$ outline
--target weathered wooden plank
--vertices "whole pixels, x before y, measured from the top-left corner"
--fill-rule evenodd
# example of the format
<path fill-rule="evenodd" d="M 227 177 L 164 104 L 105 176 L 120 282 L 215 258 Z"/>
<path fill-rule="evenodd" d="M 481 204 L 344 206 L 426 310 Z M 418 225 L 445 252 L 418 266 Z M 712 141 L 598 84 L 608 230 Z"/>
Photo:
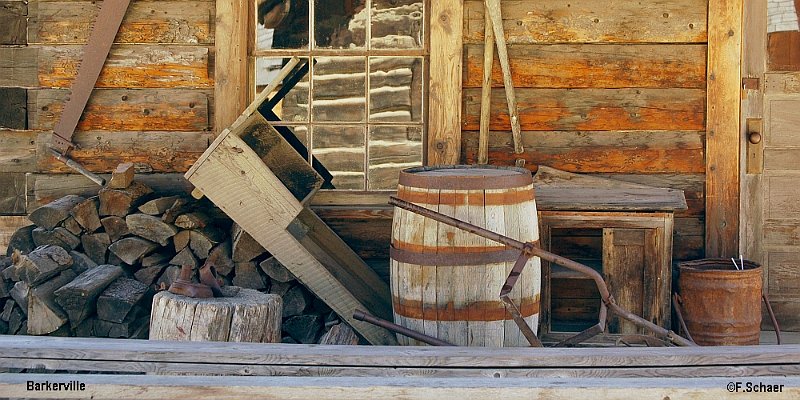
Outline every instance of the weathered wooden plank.
<path fill-rule="evenodd" d="M 508 165 L 513 166 L 518 158 L 525 159 L 527 168 L 535 169 L 537 165 L 546 165 L 570 172 L 615 173 L 701 173 L 705 171 L 704 156 L 704 133 L 692 131 L 613 131 L 579 132 L 525 131 L 522 136 L 525 152 L 521 154 L 513 154 L 513 144 L 509 132 L 490 132 L 489 143 L 489 157 L 493 164 Z M 463 131 L 462 158 L 468 163 L 477 162 L 479 132 Z"/>
<path fill-rule="evenodd" d="M 514 86 L 520 88 L 706 88 L 706 45 L 585 45 L 518 45 L 509 47 L 509 54 L 513 77 Z M 464 87 L 480 87 L 483 76 L 483 45 L 466 45 L 465 50 Z M 501 87 L 503 80 L 496 59 L 492 74 L 493 87 Z"/>
<path fill-rule="evenodd" d="M 800 93 L 800 73 L 796 72 L 769 72 L 764 74 L 765 81 L 764 84 L 764 90 L 765 94 L 796 94 Z"/>
<path fill-rule="evenodd" d="M 131 2 L 115 40 L 118 43 L 165 43 L 188 44 L 214 44 L 214 2 L 206 0 L 182 1 L 167 0 L 155 2 L 145 1 L 141 2 L 137 1 Z M 30 43 L 81 44 L 87 41 L 92 23 L 95 19 L 102 2 L 88 1 L 38 1 L 29 3 L 29 12 L 30 18 L 28 32 Z"/>
<path fill-rule="evenodd" d="M 36 140 L 38 132 L 28 131 L 21 131 L 0 129 L 0 172 L 31 172 L 35 170 L 36 146 Z M 0 96 L 2 96 L 2 90 L 0 90 Z"/>
<path fill-rule="evenodd" d="M 798 201 L 800 194 L 800 187 L 797 186 L 798 178 L 795 176 L 768 176 L 764 177 L 765 183 L 763 209 L 764 215 L 769 218 L 792 219 L 800 226 L 800 205 Z M 794 164 L 797 164 L 797 151 L 795 150 L 793 155 L 786 154 L 787 162 L 790 157 L 794 160 Z M 784 153 L 790 153 L 793 151 L 787 151 Z"/>
<path fill-rule="evenodd" d="M 27 47 L 0 47 L 0 85 L 4 86 L 21 87 L 33 87 L 37 86 L 37 77 L 35 72 L 37 64 L 37 49 Z"/>
<path fill-rule="evenodd" d="M 516 91 L 519 107 L 520 122 L 523 130 L 691 130 L 705 130 L 705 91 L 699 89 L 521 89 Z M 464 105 L 463 129 L 477 131 L 479 127 L 481 89 L 464 89 Z M 490 130 L 510 130 L 510 123 L 503 93 L 495 91 L 492 97 L 492 111 L 490 123 Z"/>
<path fill-rule="evenodd" d="M 461 123 L 462 70 L 461 65 L 463 49 L 462 42 L 462 34 L 464 11 L 464 3 L 459 0 L 442 0 L 432 2 L 430 12 L 430 61 L 429 68 L 430 74 L 428 128 L 428 138 L 427 161 L 428 165 L 449 164 L 457 164 L 459 160 L 461 141 L 460 137 Z M 480 106 L 480 93 L 476 100 Z"/>
<path fill-rule="evenodd" d="M 248 3 L 236 0 L 217 0 L 215 4 L 215 35 L 217 43 L 225 43 L 225 46 L 216 46 L 215 50 L 214 91 L 215 104 L 213 125 L 218 134 L 234 122 L 245 109 L 249 103 L 250 93 L 248 82 L 250 73 L 247 60 L 250 34 L 252 27 Z"/>
<path fill-rule="evenodd" d="M 209 129 L 210 118 L 209 109 L 209 92 L 202 90 L 180 89 L 96 89 L 90 98 L 77 129 L 81 131 L 97 130 L 142 131 L 148 130 L 185 131 L 201 131 Z M 33 129 L 51 130 L 61 113 L 68 91 L 64 89 L 38 89 L 28 91 L 28 125 Z"/>
<path fill-rule="evenodd" d="M 800 302 L 793 296 L 786 298 L 784 296 L 776 298 L 774 297 L 769 298 L 782 330 L 794 332 L 800 330 Z M 766 313 L 765 307 L 762 307 L 762 327 L 765 329 L 774 329 L 771 325 L 769 318 L 765 315 Z"/>
<path fill-rule="evenodd" d="M 116 45 L 112 47 L 96 84 L 95 88 L 211 88 L 213 84 L 208 47 L 160 44 L 158 45 Z M 76 75 L 83 55 L 84 49 L 82 45 L 71 45 L 51 46 L 38 45 L 20 49 L 12 49 L 16 52 L 36 52 L 36 63 L 28 73 L 38 80 L 37 86 L 57 88 L 69 88 Z"/>
<path fill-rule="evenodd" d="M 23 88 L 11 87 L 5 88 L 0 88 L 0 128 L 13 129 L 28 129 L 27 117 L 28 105 L 28 91 Z M 8 71 L 3 71 L 4 74 Z"/>
<path fill-rule="evenodd" d="M 72 141 L 79 146 L 70 153 L 70 157 L 92 172 L 104 173 L 113 171 L 119 163 L 132 162 L 138 169 L 152 172 L 186 172 L 207 148 L 212 136 L 210 132 L 170 132 L 160 131 L 112 132 L 89 131 L 76 133 Z M 49 133 L 40 134 L 37 141 L 37 158 L 35 170 L 39 172 L 52 173 L 61 173 L 72 172 L 69 168 L 54 158 L 47 149 L 52 137 Z"/>
<path fill-rule="evenodd" d="M 0 255 L 6 254 L 7 247 L 12 236 L 18 229 L 31 224 L 27 217 L 23 216 L 0 216 Z"/>
<path fill-rule="evenodd" d="M 0 26 L 0 44 L 5 45 L 27 45 L 27 26 L 28 6 L 27 2 L 19 1 L 2 1 L 0 4 L 0 21 L 4 21 Z"/>
<path fill-rule="evenodd" d="M 771 296 L 776 295 L 790 297 L 796 297 L 800 288 L 800 255 L 796 252 L 784 252 L 774 251 L 768 253 L 768 290 Z"/>
<path fill-rule="evenodd" d="M 767 246 L 796 246 L 800 245 L 800 225 L 794 220 L 766 219 L 763 226 L 764 244 Z"/>
<path fill-rule="evenodd" d="M 25 181 L 25 173 L 12 173 L 0 172 L 0 215 L 22 215 L 26 214 Z"/>
<path fill-rule="evenodd" d="M 506 36 L 510 44 L 523 43 L 604 42 L 627 43 L 700 43 L 706 41 L 707 2 L 696 0 L 670 0 L 644 3 L 626 2 L 616 2 L 612 5 L 603 0 L 581 0 L 566 2 L 541 2 L 530 0 L 507 0 L 502 3 Z M 484 28 L 483 1 L 469 0 L 465 2 L 464 38 L 467 43 L 482 43 Z"/>
<path fill-rule="evenodd" d="M 706 257 L 728 257 L 739 253 L 739 195 L 740 185 L 739 168 L 740 152 L 731 149 L 739 149 L 740 137 L 739 121 L 741 104 L 741 80 L 742 30 L 743 0 L 709 0 L 708 38 L 709 48 L 708 61 L 707 102 L 706 175 Z"/>
<path fill-rule="evenodd" d="M 766 114 L 768 118 L 767 122 L 768 126 L 766 145 L 771 146 L 800 146 L 800 115 L 797 111 L 800 106 L 800 99 L 796 96 L 790 96 L 778 97 L 766 96 Z"/>
<path fill-rule="evenodd" d="M 768 61 L 769 69 L 775 71 L 800 71 L 800 51 L 797 50 L 800 46 L 800 32 L 796 31 L 783 31 L 779 32 L 772 32 L 768 34 Z"/>

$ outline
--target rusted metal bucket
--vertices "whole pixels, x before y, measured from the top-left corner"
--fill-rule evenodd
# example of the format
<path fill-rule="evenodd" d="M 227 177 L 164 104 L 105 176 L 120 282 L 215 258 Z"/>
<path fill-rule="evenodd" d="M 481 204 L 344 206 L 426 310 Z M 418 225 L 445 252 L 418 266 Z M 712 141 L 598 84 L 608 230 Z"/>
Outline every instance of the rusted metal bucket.
<path fill-rule="evenodd" d="M 747 260 L 743 260 L 744 268 L 738 271 L 730 259 L 704 259 L 695 261 L 679 263 L 680 274 L 678 284 L 686 326 L 693 340 L 700 345 L 759 345 L 761 319 L 762 279 L 762 267 L 757 263 Z"/>

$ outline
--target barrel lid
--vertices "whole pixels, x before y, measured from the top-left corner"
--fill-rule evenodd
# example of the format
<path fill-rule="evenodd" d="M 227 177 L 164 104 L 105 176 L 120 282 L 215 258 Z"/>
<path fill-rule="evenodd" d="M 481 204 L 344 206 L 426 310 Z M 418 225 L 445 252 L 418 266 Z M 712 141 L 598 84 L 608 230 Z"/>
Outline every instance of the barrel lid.
<path fill-rule="evenodd" d="M 533 184 L 533 179 L 529 170 L 523 168 L 482 165 L 477 166 L 471 165 L 447 165 L 443 166 L 417 167 L 404 170 L 400 173 L 399 182 L 402 186 L 433 189 L 468 190 L 501 189 L 524 187 Z"/>

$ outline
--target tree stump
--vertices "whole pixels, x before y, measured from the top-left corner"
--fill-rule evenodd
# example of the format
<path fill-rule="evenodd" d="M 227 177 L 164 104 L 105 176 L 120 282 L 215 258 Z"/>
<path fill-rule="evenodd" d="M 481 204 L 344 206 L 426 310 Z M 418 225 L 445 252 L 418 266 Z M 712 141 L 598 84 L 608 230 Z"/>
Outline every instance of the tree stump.
<path fill-rule="evenodd" d="M 281 341 L 282 300 L 280 296 L 262 293 L 255 290 L 242 289 L 233 297 L 196 299 L 163 291 L 154 295 L 150 326 L 149 339 L 154 340 L 246 342 L 277 343 Z"/>

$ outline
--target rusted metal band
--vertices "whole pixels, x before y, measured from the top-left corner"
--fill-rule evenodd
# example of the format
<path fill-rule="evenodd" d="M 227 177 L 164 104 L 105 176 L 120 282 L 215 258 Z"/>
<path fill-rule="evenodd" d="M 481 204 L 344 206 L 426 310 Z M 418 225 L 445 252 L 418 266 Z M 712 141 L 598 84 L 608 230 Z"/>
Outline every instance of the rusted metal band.
<path fill-rule="evenodd" d="M 448 254 L 479 253 L 489 253 L 507 250 L 511 249 L 503 245 L 487 246 L 440 246 L 428 246 L 421 244 L 411 243 L 398 240 L 394 237 L 391 242 L 391 246 L 398 250 L 402 250 L 415 253 L 436 254 Z"/>
<path fill-rule="evenodd" d="M 526 169 L 513 167 L 454 165 L 450 166 L 441 166 L 419 167 L 407 169 L 400 172 L 399 184 L 403 186 L 430 189 L 459 190 L 484 190 L 517 188 L 531 185 L 533 181 L 530 171 Z M 443 173 L 455 170 L 465 170 L 463 175 Z M 481 175 L 480 170 L 485 170 L 487 174 Z M 440 174 L 436 172 L 444 172 Z"/>
<path fill-rule="evenodd" d="M 425 303 L 421 301 L 405 299 L 393 296 L 393 306 L 395 314 L 408 318 L 412 318 L 420 320 L 441 321 L 494 321 L 513 320 L 513 316 L 506 310 L 505 304 L 502 300 L 478 301 L 456 307 L 452 301 L 441 305 Z M 522 318 L 539 314 L 540 310 L 539 294 L 521 299 L 519 310 Z"/>
<path fill-rule="evenodd" d="M 397 248 L 394 246 L 390 246 L 390 256 L 392 260 L 404 263 L 420 265 L 445 266 L 454 266 L 483 265 L 488 264 L 501 263 L 515 260 L 520 254 L 519 250 L 511 249 L 500 250 L 478 253 L 423 253 Z"/>
<path fill-rule="evenodd" d="M 532 186 L 530 189 L 522 190 L 516 190 L 500 193 L 488 193 L 448 192 L 438 193 L 433 196 L 429 193 L 412 190 L 398 190 L 397 198 L 417 204 L 433 204 L 455 206 L 467 205 L 479 207 L 490 205 L 513 205 L 523 203 L 527 201 L 533 201 L 535 196 Z"/>

